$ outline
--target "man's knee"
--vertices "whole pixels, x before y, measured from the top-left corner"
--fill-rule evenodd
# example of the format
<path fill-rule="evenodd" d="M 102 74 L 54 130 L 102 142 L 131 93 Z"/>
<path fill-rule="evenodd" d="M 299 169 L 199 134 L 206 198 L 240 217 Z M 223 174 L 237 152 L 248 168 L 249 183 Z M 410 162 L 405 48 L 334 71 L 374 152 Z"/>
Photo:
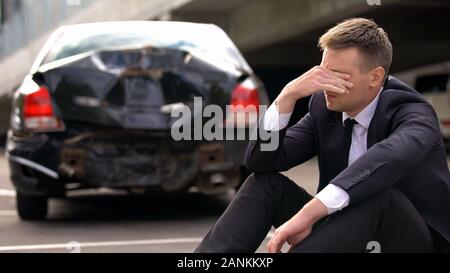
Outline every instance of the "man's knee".
<path fill-rule="evenodd" d="M 360 201 L 360 205 L 376 205 L 379 207 L 387 207 L 392 206 L 393 202 L 403 200 L 405 197 L 403 193 L 397 188 L 396 187 L 392 187 L 371 197 L 361 202 Z"/>
<path fill-rule="evenodd" d="M 275 186 L 281 184 L 278 182 L 283 181 L 289 181 L 289 179 L 285 176 L 279 173 L 274 172 L 272 173 L 254 173 L 250 174 L 244 182 L 242 187 L 251 187 L 256 186 L 261 188 L 262 187 L 267 187 L 271 188 Z"/>
<path fill-rule="evenodd" d="M 253 173 L 249 175 L 237 193 L 241 195 L 246 195 L 247 193 L 258 194 L 258 196 L 262 196 L 271 195 L 276 192 L 280 192 L 283 191 L 283 187 L 287 184 L 282 182 L 289 182 L 293 183 L 288 178 L 283 175 L 279 173 Z"/>

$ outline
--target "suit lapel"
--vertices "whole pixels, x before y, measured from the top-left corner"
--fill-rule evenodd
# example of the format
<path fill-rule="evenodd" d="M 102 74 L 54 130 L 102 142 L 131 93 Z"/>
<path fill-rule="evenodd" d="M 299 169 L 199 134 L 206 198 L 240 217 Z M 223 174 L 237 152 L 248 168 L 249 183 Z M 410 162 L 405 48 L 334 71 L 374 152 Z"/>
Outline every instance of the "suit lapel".
<path fill-rule="evenodd" d="M 383 139 L 386 138 L 384 130 L 383 121 L 383 117 L 384 115 L 382 114 L 383 110 L 383 94 L 384 90 L 382 90 L 379 99 L 378 104 L 368 129 L 367 136 L 367 150 L 368 150 L 374 145 Z"/>
<path fill-rule="evenodd" d="M 375 116 L 374 117 L 372 120 L 367 133 L 367 150 L 369 150 L 377 141 L 377 136 L 376 131 L 372 125 L 376 123 Z"/>

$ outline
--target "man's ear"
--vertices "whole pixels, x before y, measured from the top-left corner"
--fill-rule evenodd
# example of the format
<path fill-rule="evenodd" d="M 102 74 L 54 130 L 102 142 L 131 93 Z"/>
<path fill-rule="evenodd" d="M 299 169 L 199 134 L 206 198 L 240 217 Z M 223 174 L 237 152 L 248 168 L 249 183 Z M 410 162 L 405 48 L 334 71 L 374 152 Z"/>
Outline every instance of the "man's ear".
<path fill-rule="evenodd" d="M 379 66 L 378 66 L 370 72 L 369 79 L 370 80 L 369 85 L 370 87 L 374 87 L 382 85 L 385 77 L 386 72 L 383 67 Z"/>

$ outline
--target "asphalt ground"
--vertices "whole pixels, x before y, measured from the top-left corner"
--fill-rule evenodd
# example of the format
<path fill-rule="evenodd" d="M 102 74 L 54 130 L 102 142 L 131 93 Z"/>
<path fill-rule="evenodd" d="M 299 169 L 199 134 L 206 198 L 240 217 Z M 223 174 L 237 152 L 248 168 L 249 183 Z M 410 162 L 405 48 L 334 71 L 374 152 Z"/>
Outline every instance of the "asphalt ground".
<path fill-rule="evenodd" d="M 212 227 L 233 197 L 233 192 L 219 196 L 207 196 L 197 193 L 190 193 L 178 196 L 156 195 L 139 196 L 126 194 L 105 189 L 97 190 L 85 190 L 73 193 L 64 199 L 51 199 L 49 205 L 49 216 L 47 220 L 35 222 L 28 222 L 20 220 L 15 209 L 15 191 L 9 179 L 9 173 L 6 160 L 2 151 L 0 158 L 0 252 L 39 252 L 50 253 L 54 252 L 63 253 L 79 251 L 85 253 L 95 252 L 132 253 L 163 253 L 167 252 L 188 253 L 192 252 L 206 233 Z M 286 173 L 286 175 L 305 188 L 311 193 L 315 192 L 318 180 L 317 160 L 312 160 Z M 258 252 L 265 252 L 266 239 L 261 245 Z"/>

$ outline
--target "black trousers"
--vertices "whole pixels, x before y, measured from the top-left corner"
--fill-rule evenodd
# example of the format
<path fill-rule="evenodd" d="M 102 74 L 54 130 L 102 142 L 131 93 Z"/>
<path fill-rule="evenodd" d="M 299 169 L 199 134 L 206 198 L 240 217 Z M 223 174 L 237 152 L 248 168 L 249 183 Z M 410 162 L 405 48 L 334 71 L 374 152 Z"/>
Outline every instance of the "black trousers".
<path fill-rule="evenodd" d="M 370 252 L 372 242 L 379 244 L 381 252 L 433 252 L 433 243 L 429 229 L 419 213 L 407 197 L 398 188 L 393 188 L 358 204 L 353 205 L 323 219 L 315 225 L 311 234 L 291 251 L 295 253 L 305 253 Z M 215 225 L 207 234 L 195 251 L 199 253 L 240 253 L 255 252 L 267 235 L 272 226 L 277 227 L 283 224 L 296 214 L 305 204 L 313 198 L 302 188 L 286 177 L 278 173 L 269 174 L 253 174 L 249 176 L 231 203 Z"/>

